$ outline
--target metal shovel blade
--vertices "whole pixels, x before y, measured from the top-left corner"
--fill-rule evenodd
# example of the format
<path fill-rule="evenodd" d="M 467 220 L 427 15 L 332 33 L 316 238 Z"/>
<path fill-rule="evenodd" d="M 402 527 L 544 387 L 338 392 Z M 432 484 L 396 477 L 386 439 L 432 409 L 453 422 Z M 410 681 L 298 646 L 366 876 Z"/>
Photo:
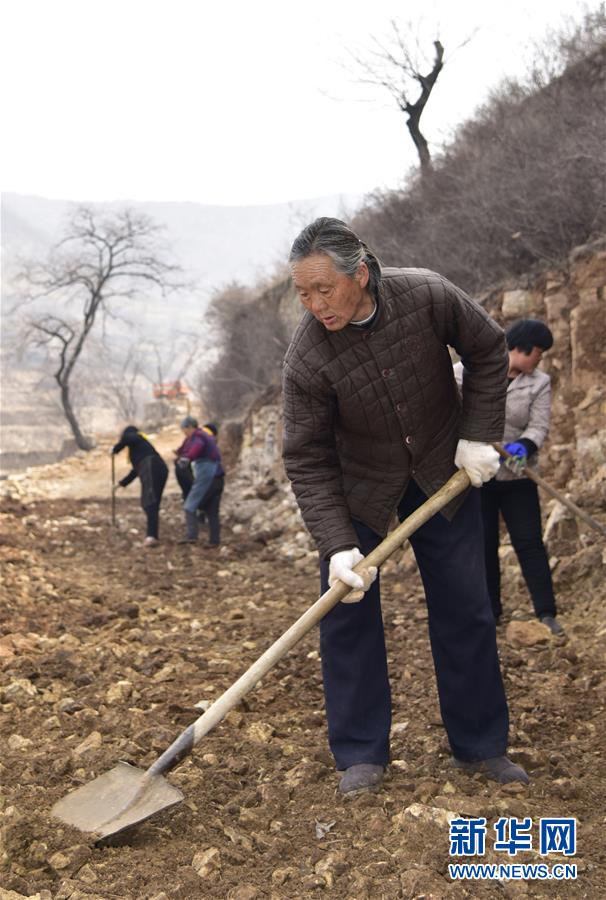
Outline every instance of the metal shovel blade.
<path fill-rule="evenodd" d="M 97 839 L 108 837 L 144 820 L 156 813 L 175 805 L 184 799 L 184 795 L 160 775 L 149 777 L 145 771 L 127 763 L 121 762 L 112 769 L 70 793 L 53 806 L 52 815 L 72 826 L 95 835 Z"/>

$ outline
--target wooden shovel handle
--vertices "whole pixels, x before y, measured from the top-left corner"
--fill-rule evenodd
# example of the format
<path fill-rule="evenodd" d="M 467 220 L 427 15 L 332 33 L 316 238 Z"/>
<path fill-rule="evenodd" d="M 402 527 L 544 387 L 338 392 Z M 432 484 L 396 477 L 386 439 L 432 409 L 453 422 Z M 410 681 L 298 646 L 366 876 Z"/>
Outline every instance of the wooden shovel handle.
<path fill-rule="evenodd" d="M 153 764 L 147 771 L 150 776 L 159 775 L 169 771 L 188 755 L 196 744 L 217 725 L 279 660 L 342 599 L 352 590 L 340 580 L 328 590 L 267 649 L 234 684 L 223 693 L 195 722 L 191 724 Z M 430 498 L 410 515 L 355 567 L 354 571 L 359 571 L 371 566 L 380 566 L 401 546 L 407 538 L 458 495 L 471 485 L 465 470 L 460 470 Z"/>
<path fill-rule="evenodd" d="M 116 504 L 115 491 L 116 487 L 115 472 L 115 456 L 112 452 L 111 459 L 111 488 L 112 486 L 111 495 L 111 520 L 114 527 L 116 526 Z"/>
<path fill-rule="evenodd" d="M 568 509 L 576 516 L 603 535 L 606 535 L 606 528 L 600 523 L 580 508 L 560 492 L 554 488 L 546 481 L 528 466 L 524 466 L 521 470 L 525 476 L 533 481 L 547 493 Z M 494 443 L 491 445 L 495 448 L 502 458 L 507 459 L 513 458 L 511 454 L 499 443 Z"/>

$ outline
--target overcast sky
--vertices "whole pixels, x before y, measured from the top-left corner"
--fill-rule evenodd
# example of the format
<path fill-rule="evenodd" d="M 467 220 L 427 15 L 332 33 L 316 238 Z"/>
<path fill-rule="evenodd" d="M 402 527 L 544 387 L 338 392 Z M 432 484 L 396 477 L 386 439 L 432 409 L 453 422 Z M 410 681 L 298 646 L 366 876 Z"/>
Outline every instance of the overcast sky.
<path fill-rule="evenodd" d="M 506 75 L 520 74 L 530 57 L 532 42 L 567 15 L 578 17 L 585 4 L 574 0 L 408 0 L 256 0 L 6 0 L 2 5 L 2 190 L 73 200 L 185 200 L 224 205 L 265 204 L 398 186 L 415 156 L 405 128 L 405 119 L 386 94 L 356 85 L 351 54 L 371 47 L 371 35 L 386 36 L 390 18 L 411 22 L 431 54 L 436 24 L 448 58 L 424 117 L 424 133 L 437 145 L 485 99 L 490 88 Z M 474 33 L 471 43 L 454 53 L 455 48 Z"/>

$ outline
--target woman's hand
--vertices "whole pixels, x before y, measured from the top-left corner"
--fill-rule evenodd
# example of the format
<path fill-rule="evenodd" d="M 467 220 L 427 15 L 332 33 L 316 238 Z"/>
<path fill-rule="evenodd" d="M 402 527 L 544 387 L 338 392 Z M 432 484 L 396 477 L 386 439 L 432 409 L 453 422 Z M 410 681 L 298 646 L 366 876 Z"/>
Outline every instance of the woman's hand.
<path fill-rule="evenodd" d="M 347 603 L 359 602 L 377 577 L 377 567 L 369 567 L 361 573 L 357 573 L 352 570 L 364 557 L 357 547 L 351 549 L 337 552 L 330 557 L 328 582 L 331 587 L 339 580 L 354 589 L 341 601 Z"/>

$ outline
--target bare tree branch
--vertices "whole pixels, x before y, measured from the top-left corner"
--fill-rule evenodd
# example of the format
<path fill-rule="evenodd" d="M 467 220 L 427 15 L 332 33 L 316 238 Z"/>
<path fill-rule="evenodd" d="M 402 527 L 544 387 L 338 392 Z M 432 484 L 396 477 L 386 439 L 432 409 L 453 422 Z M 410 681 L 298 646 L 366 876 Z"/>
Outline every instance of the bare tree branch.
<path fill-rule="evenodd" d="M 71 403 L 71 382 L 75 368 L 98 320 L 112 314 L 112 304 L 134 297 L 143 289 L 150 287 L 160 290 L 164 295 L 183 286 L 177 279 L 181 269 L 166 260 L 158 239 L 161 229 L 149 218 L 124 209 L 112 214 L 102 214 L 89 207 L 79 207 L 73 214 L 66 234 L 54 247 L 46 261 L 27 265 L 21 275 L 22 305 L 51 300 L 59 312 L 30 314 L 28 321 L 29 340 L 34 344 L 45 345 L 55 358 L 54 377 L 60 390 L 62 406 L 79 448 L 89 450 L 93 444 L 82 433 Z M 71 306 L 79 311 L 68 319 L 64 312 Z"/>
<path fill-rule="evenodd" d="M 373 48 L 365 55 L 351 54 L 360 74 L 359 83 L 377 86 L 387 91 L 397 103 L 398 107 L 407 117 L 406 124 L 419 158 L 422 174 L 431 171 L 431 157 L 427 140 L 421 130 L 420 123 L 421 117 L 444 64 L 444 48 L 439 38 L 433 41 L 434 55 L 432 65 L 423 60 L 418 41 L 414 53 L 412 47 L 412 38 L 404 38 L 400 27 L 394 19 L 390 21 L 392 33 L 387 41 L 381 41 L 374 35 L 372 39 Z M 413 32 L 408 26 L 407 34 Z"/>

